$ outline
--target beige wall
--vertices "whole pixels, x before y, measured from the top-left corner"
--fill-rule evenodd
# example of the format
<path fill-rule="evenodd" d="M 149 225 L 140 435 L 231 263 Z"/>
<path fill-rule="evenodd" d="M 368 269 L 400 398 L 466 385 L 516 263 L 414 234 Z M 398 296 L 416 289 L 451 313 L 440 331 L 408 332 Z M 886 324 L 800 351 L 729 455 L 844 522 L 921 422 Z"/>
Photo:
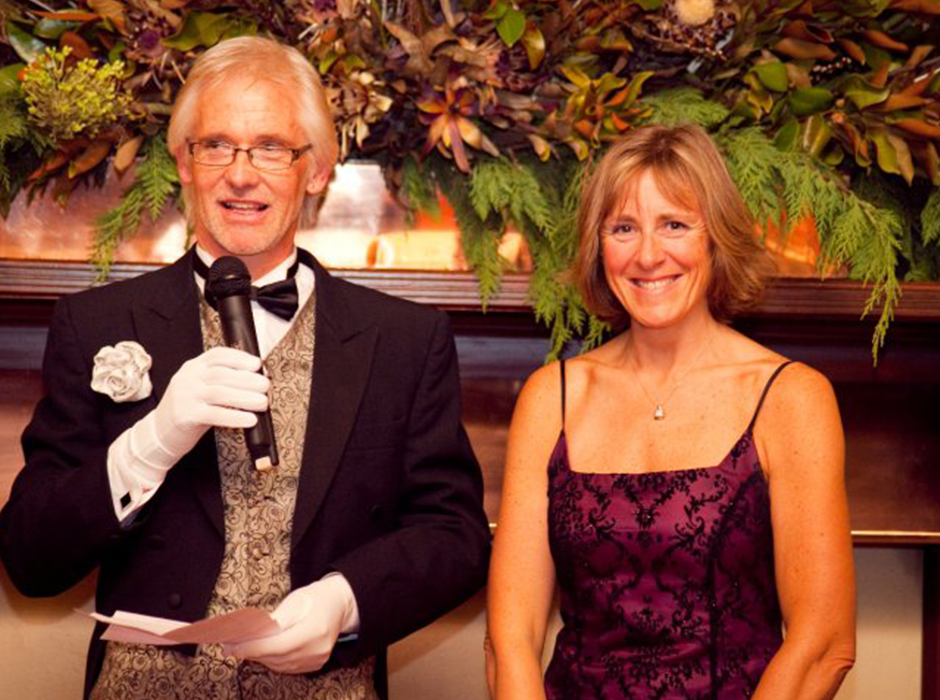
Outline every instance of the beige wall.
<path fill-rule="evenodd" d="M 922 555 L 916 550 L 865 549 L 855 552 L 859 587 L 859 632 L 858 663 L 836 700 L 918 700 L 920 693 Z M 51 600 L 27 600 L 15 592 L 4 574 L 0 573 L 0 697 L 4 700 L 72 700 L 80 697 L 86 643 L 93 623 L 72 611 L 77 607 L 90 610 L 92 586 L 90 579 L 67 594 Z M 393 646 L 390 651 L 391 693 L 392 700 L 482 700 L 486 698 L 483 676 L 482 645 L 484 622 L 482 593 L 437 623 Z"/>

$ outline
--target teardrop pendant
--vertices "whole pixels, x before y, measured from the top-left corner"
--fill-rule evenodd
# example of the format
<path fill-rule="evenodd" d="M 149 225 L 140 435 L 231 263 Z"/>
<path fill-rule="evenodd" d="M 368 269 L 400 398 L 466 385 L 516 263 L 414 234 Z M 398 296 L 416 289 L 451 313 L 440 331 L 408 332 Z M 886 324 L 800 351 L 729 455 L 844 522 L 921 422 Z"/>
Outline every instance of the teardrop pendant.
<path fill-rule="evenodd" d="M 664 408 L 661 404 L 657 404 L 653 414 L 654 420 L 659 421 L 665 419 L 665 415 Z"/>

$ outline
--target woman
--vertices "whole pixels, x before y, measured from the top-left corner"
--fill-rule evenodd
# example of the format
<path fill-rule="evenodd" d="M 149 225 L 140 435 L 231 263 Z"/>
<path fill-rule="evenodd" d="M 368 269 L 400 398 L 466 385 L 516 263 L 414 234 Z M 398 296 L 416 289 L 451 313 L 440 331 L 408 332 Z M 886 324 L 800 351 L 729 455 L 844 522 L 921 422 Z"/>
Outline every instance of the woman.
<path fill-rule="evenodd" d="M 770 265 L 753 235 L 755 226 L 713 143 L 700 128 L 638 128 L 610 149 L 585 187 L 579 217 L 580 246 L 573 274 L 589 309 L 622 332 L 604 345 L 573 360 L 544 367 L 531 376 L 519 397 L 510 431 L 505 480 L 490 577 L 488 611 L 492 650 L 488 662 L 497 700 L 545 698 L 676 698 L 813 700 L 833 697 L 854 659 L 854 578 L 843 470 L 843 434 L 833 389 L 822 375 L 742 336 L 723 322 L 759 296 Z M 556 580 L 560 587 L 563 626 L 543 682 L 540 662 Z"/>

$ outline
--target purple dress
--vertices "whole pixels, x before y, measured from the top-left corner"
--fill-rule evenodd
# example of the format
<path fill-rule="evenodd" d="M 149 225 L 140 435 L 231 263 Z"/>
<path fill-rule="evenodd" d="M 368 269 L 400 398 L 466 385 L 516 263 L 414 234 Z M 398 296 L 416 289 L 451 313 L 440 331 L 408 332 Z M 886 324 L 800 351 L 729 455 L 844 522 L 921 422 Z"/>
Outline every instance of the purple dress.
<path fill-rule="evenodd" d="M 575 472 L 571 469 L 563 426 L 549 464 L 549 538 L 561 594 L 561 613 L 563 624 L 544 680 L 548 700 L 600 699 L 609 700 L 727 700 L 750 697 L 768 663 L 782 643 L 782 623 L 775 584 L 769 494 L 753 439 L 753 427 L 765 395 L 784 364 L 774 372 L 763 392 L 749 427 L 718 466 L 641 474 Z M 562 417 L 564 422 L 564 366 L 562 362 Z"/>

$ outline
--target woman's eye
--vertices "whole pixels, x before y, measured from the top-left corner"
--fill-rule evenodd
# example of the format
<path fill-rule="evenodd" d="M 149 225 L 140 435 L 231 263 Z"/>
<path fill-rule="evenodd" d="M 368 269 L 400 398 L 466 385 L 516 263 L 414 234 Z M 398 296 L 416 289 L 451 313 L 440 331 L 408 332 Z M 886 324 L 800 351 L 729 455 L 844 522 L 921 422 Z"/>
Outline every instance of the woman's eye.
<path fill-rule="evenodd" d="M 688 225 L 682 222 L 678 221 L 668 221 L 665 225 L 665 229 L 667 233 L 674 235 L 683 233 L 689 229 Z"/>

